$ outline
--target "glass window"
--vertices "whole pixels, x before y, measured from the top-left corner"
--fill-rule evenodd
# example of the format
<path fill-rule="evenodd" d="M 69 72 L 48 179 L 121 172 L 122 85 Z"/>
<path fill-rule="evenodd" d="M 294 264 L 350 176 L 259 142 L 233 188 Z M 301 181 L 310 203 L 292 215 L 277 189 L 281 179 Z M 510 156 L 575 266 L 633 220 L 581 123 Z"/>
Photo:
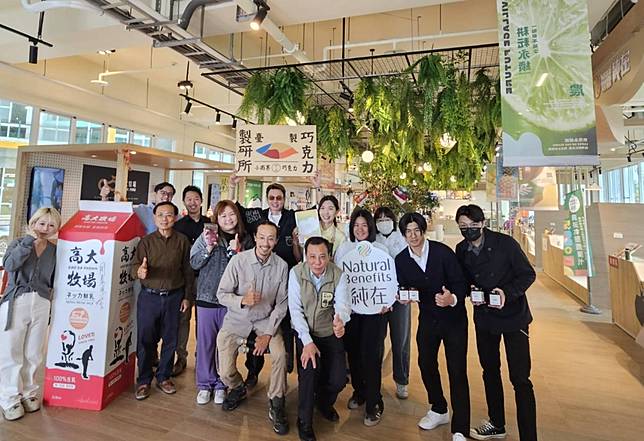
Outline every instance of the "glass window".
<path fill-rule="evenodd" d="M 234 154 L 225 149 L 210 145 L 196 142 L 194 146 L 194 156 L 202 158 L 206 158 L 210 160 L 218 161 L 231 164 L 234 164 Z"/>
<path fill-rule="evenodd" d="M 71 126 L 71 118 L 66 116 L 43 111 L 40 112 L 40 124 L 38 140 L 38 144 L 67 144 L 70 142 Z"/>
<path fill-rule="evenodd" d="M 609 202 L 614 203 L 622 203 L 624 200 L 622 186 L 621 169 L 615 169 L 608 172 L 609 186 Z"/>
<path fill-rule="evenodd" d="M 167 151 L 174 151 L 175 147 L 175 142 L 174 140 L 170 138 L 159 137 L 155 139 L 155 142 L 154 146 L 159 149 Z"/>
<path fill-rule="evenodd" d="M 76 127 L 75 144 L 93 144 L 102 142 L 102 135 L 103 125 L 98 123 L 91 122 L 82 120 L 76 120 Z"/>
<path fill-rule="evenodd" d="M 129 130 L 125 129 L 109 126 L 107 132 L 107 143 L 129 143 Z"/>
<path fill-rule="evenodd" d="M 192 185 L 194 185 L 198 187 L 203 190 L 204 189 L 205 173 L 202 171 L 193 171 L 192 176 Z"/>
<path fill-rule="evenodd" d="M 141 133 L 137 133 L 133 132 L 132 135 L 132 143 L 138 145 L 149 147 L 151 146 L 152 136 Z"/>
<path fill-rule="evenodd" d="M 28 144 L 30 136 L 33 113 L 33 107 L 5 100 L 0 100 L 0 146 L 14 146 Z"/>

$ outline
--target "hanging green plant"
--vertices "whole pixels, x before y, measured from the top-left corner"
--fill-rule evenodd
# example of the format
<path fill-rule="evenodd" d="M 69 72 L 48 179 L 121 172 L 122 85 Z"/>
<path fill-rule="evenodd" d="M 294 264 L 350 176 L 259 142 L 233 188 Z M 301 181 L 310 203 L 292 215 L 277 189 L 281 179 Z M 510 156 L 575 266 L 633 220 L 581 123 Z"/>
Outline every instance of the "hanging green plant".
<path fill-rule="evenodd" d="M 306 115 L 307 102 L 306 97 L 310 82 L 300 70 L 292 68 L 280 68 L 272 73 L 258 72 L 251 77 L 246 88 L 239 112 L 240 116 L 248 118 L 254 118 L 261 124 L 266 122 L 265 116 L 268 111 L 268 124 L 283 124 L 289 119 L 297 121 L 301 115 Z"/>
<path fill-rule="evenodd" d="M 435 101 L 439 90 L 445 81 L 445 71 L 441 56 L 436 54 L 431 54 L 420 59 L 409 68 L 407 72 L 413 72 L 418 66 L 417 83 L 422 90 L 423 94 L 423 122 L 426 130 L 430 129 L 433 125 Z"/>
<path fill-rule="evenodd" d="M 317 106 L 313 107 L 309 110 L 308 117 L 309 124 L 316 125 L 317 131 L 318 155 L 334 160 L 339 158 L 348 153 L 352 148 L 351 140 L 355 131 L 354 125 L 348 117 L 344 109 L 337 105 L 327 109 L 321 106 Z"/>

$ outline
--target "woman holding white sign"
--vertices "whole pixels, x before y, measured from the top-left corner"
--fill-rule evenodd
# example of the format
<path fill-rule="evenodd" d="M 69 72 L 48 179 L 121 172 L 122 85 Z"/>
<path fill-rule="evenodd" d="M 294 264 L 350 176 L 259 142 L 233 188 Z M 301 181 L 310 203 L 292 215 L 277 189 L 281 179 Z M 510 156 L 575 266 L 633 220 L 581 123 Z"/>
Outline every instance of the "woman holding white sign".
<path fill-rule="evenodd" d="M 396 298 L 398 284 L 396 278 L 394 262 L 384 246 L 375 242 L 376 228 L 374 220 L 370 212 L 364 209 L 358 209 L 352 213 L 349 227 L 350 241 L 343 243 L 336 253 L 336 261 L 347 279 L 348 288 L 351 295 L 352 311 L 351 319 L 347 325 L 344 339 L 354 391 L 347 405 L 349 409 L 356 409 L 366 403 L 364 423 L 367 427 L 379 424 L 384 408 L 381 392 L 381 374 L 388 313 Z"/>
<path fill-rule="evenodd" d="M 467 314 L 464 303 L 466 295 L 469 291 L 467 282 L 453 250 L 442 243 L 424 239 L 428 224 L 420 213 L 407 213 L 401 219 L 399 227 L 408 244 L 408 249 L 401 252 L 395 260 L 399 284 L 418 292 L 419 310 L 417 341 L 419 365 L 431 408 L 418 424 L 421 429 L 429 430 L 450 422 L 447 402 L 443 393 L 438 365 L 438 354 L 441 343 L 443 343 L 446 356 L 452 409 L 451 430 L 454 441 L 465 441 L 470 428 L 470 403 L 467 370 L 468 323 Z"/>

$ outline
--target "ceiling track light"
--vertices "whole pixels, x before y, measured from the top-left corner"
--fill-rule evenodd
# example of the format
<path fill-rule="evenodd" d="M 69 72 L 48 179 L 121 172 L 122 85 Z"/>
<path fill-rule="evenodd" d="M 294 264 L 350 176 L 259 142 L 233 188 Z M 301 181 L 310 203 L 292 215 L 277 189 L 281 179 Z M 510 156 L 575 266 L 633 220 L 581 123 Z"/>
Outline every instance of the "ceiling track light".
<path fill-rule="evenodd" d="M 270 8 L 267 4 L 265 0 L 254 0 L 254 2 L 257 7 L 257 11 L 253 19 L 250 24 L 250 28 L 255 31 L 258 31 L 261 27 L 261 25 L 265 19 Z"/>
<path fill-rule="evenodd" d="M 215 123 L 216 125 L 220 125 L 221 123 L 221 114 L 218 110 L 216 114 Z"/>
<path fill-rule="evenodd" d="M 632 162 L 632 158 L 630 154 L 628 155 L 627 156 L 627 162 L 631 163 Z"/>
<path fill-rule="evenodd" d="M 237 119 L 235 118 L 233 118 L 232 124 L 232 128 L 235 129 L 236 129 L 237 125 Z"/>
<path fill-rule="evenodd" d="M 348 112 L 353 113 L 354 111 L 354 99 L 352 96 L 351 99 L 349 101 Z"/>
<path fill-rule="evenodd" d="M 192 107 L 192 102 L 189 100 L 188 100 L 184 109 L 183 114 L 187 115 L 189 114 Z"/>

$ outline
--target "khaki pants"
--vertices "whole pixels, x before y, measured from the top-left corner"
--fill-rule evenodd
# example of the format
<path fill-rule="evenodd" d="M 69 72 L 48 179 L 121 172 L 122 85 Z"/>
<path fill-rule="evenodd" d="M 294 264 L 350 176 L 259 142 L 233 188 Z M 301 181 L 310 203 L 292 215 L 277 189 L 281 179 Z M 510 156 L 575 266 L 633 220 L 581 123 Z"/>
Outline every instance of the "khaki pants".
<path fill-rule="evenodd" d="M 238 340 L 248 336 L 241 336 L 231 333 L 224 327 L 219 332 L 217 339 L 217 344 L 219 363 L 219 373 L 222 380 L 229 389 L 234 389 L 240 387 L 243 383 L 243 379 L 237 368 L 237 358 L 239 345 Z M 287 388 L 286 373 L 286 356 L 281 331 L 278 331 L 270 340 L 269 346 L 271 365 L 271 372 L 270 383 L 268 389 L 268 395 L 269 399 L 277 397 L 285 397 Z"/>

